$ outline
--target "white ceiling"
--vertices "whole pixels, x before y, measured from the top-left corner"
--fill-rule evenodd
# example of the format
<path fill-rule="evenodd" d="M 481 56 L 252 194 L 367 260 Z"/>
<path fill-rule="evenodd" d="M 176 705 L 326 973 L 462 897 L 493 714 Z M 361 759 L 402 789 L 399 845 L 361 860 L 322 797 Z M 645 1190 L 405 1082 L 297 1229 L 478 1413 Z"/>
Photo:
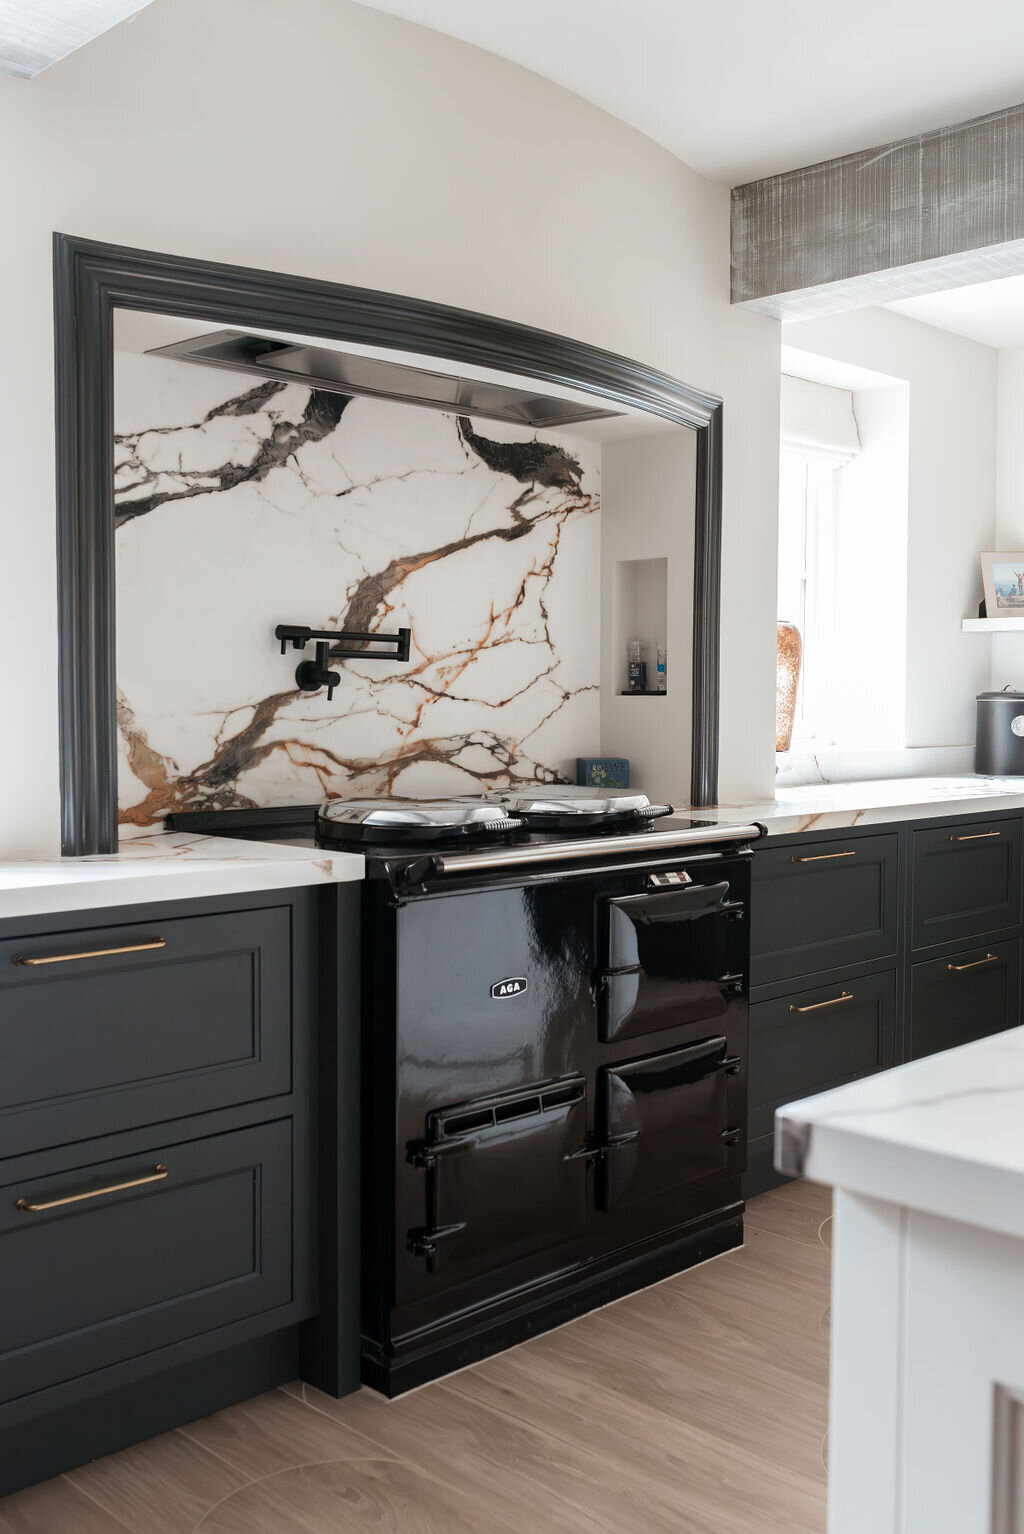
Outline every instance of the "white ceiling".
<path fill-rule="evenodd" d="M 0 0 L 0 74 L 30 78 L 115 25 L 140 11 L 151 0 Z"/>
<path fill-rule="evenodd" d="M 912 318 L 953 332 L 996 348 L 1024 346 L 1024 275 L 1017 275 L 889 303 L 885 307 Z"/>
<path fill-rule="evenodd" d="M 822 0 L 505 0 L 359 0 L 364 4 L 468 41 L 551 79 L 647 134 L 704 175 L 733 185 L 950 124 L 1024 101 L 1024 5 L 1014 0 L 927 0 L 860 0 L 852 6 Z"/>

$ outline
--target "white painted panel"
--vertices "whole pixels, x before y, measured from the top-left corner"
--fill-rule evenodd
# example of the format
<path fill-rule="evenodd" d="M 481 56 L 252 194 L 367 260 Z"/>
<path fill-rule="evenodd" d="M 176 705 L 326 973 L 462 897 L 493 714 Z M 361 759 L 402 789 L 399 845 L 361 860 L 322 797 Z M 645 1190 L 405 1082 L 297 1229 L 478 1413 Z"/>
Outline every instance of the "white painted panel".
<path fill-rule="evenodd" d="M 893 1206 L 837 1190 L 834 1195 L 829 1438 L 829 1534 L 903 1534 L 899 1516 L 898 1454 L 902 1437 L 901 1346 L 902 1269 L 904 1244 L 903 1213 Z"/>
<path fill-rule="evenodd" d="M 908 1254 L 904 1341 L 906 1383 L 904 1490 L 905 1534 L 989 1534 L 993 1527 L 996 1407 L 999 1391 L 1024 1394 L 1024 1328 L 1020 1323 L 1021 1294 L 1024 1290 L 1024 1241 L 915 1212 L 908 1213 Z M 1020 1534 L 1019 1510 L 1008 1528 Z"/>

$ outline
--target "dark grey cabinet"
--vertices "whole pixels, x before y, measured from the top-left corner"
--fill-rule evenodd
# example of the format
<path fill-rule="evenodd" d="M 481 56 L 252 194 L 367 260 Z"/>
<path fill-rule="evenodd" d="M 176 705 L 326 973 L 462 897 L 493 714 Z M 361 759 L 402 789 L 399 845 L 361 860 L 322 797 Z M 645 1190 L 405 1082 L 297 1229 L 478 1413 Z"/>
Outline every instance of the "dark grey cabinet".
<path fill-rule="evenodd" d="M 158 1140 L 143 1149 L 82 1165 L 80 1152 L 42 1174 L 28 1162 L 5 1163 L 0 1172 L 0 1398 L 8 1401 L 287 1304 L 293 1297 L 292 1200 L 292 1120 L 287 1118 L 195 1141 Z"/>
<path fill-rule="evenodd" d="M 953 942 L 1021 924 L 1021 818 L 1008 817 L 969 824 L 922 829 L 913 832 L 912 945 L 915 949 Z"/>
<path fill-rule="evenodd" d="M 894 1064 L 896 1056 L 896 973 L 894 969 L 791 993 L 750 1006 L 749 1071 L 749 1131 L 752 1139 L 773 1133 L 774 1110 L 783 1103 L 824 1090 Z"/>
<path fill-rule="evenodd" d="M 915 1058 L 957 1046 L 1016 1025 L 1020 1014 L 1020 974 L 1021 940 L 1015 937 L 912 965 L 909 1016 L 909 1057 Z"/>
<path fill-rule="evenodd" d="M 750 1107 L 747 1197 L 783 1181 L 773 1167 L 773 1120 L 777 1107 L 880 1069 L 1017 1025 L 1021 1022 L 1022 812 L 918 821 L 880 830 L 853 829 L 765 839 L 754 848 L 751 913 L 752 938 L 748 1096 Z"/>
<path fill-rule="evenodd" d="M 778 1181 L 773 1170 L 774 1111 L 784 1104 L 888 1067 L 896 1062 L 897 971 L 889 969 L 795 991 L 750 1006 L 748 1069 L 749 1117 L 748 1192 Z"/>
<path fill-rule="evenodd" d="M 894 833 L 759 848 L 754 858 L 751 913 L 751 981 L 753 985 L 791 979 L 864 961 L 895 956 L 898 945 L 897 893 L 898 839 Z"/>
<path fill-rule="evenodd" d="M 291 907 L 283 906 L 170 919 L 165 915 L 130 923 L 17 936 L 0 942 L 0 1157 L 290 1092 L 292 1068 L 291 1007 L 292 967 Z"/>
<path fill-rule="evenodd" d="M 354 1056 L 338 1032 L 358 1026 L 341 988 L 340 908 L 334 891 L 295 890 L 266 895 L 154 903 L 96 914 L 0 923 L 0 1438 L 0 1495 L 304 1373 L 329 1390 L 356 1387 L 356 1293 L 345 1264 L 356 1243 L 358 1072 L 342 1068 Z M 318 1117 L 331 1139 L 319 1203 Z M 319 1280 L 334 1312 L 330 1325 L 315 1329 Z M 339 1167 L 334 1149 L 343 1143 L 349 1160 Z"/>

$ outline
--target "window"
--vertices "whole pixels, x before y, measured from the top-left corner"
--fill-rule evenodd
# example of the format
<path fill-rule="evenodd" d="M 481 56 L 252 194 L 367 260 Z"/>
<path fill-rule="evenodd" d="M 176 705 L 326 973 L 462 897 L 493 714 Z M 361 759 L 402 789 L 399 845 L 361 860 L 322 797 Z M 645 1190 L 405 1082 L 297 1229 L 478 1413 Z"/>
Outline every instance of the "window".
<path fill-rule="evenodd" d="M 778 619 L 795 625 L 802 637 L 803 655 L 791 750 L 799 751 L 833 743 L 832 709 L 834 701 L 833 679 L 836 669 L 836 567 L 839 464 L 835 459 L 783 447 L 780 464 Z"/>
<path fill-rule="evenodd" d="M 790 753 L 816 755 L 825 750 L 862 753 L 903 748 L 905 743 L 908 435 L 909 409 L 906 384 L 847 389 L 783 377 L 779 520 L 778 619 L 796 625 L 802 639 L 802 663 Z"/>

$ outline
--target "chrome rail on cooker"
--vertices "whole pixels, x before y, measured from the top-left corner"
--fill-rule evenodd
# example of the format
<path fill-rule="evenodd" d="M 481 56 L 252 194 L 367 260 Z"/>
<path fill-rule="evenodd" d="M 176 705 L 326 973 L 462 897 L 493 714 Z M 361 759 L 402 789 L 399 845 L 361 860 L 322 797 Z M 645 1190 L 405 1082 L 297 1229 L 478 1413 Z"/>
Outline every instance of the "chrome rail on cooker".
<path fill-rule="evenodd" d="M 673 849 L 688 846 L 698 847 L 718 842 L 739 842 L 757 839 L 764 834 L 764 828 L 757 824 L 723 824 L 703 827 L 690 827 L 646 833 L 628 833 L 621 836 L 604 835 L 585 839 L 568 838 L 564 841 L 524 846 L 506 846 L 479 852 L 429 855 L 436 873 L 456 873 L 542 863 L 571 861 L 587 855 L 655 851 L 667 852 Z"/>

